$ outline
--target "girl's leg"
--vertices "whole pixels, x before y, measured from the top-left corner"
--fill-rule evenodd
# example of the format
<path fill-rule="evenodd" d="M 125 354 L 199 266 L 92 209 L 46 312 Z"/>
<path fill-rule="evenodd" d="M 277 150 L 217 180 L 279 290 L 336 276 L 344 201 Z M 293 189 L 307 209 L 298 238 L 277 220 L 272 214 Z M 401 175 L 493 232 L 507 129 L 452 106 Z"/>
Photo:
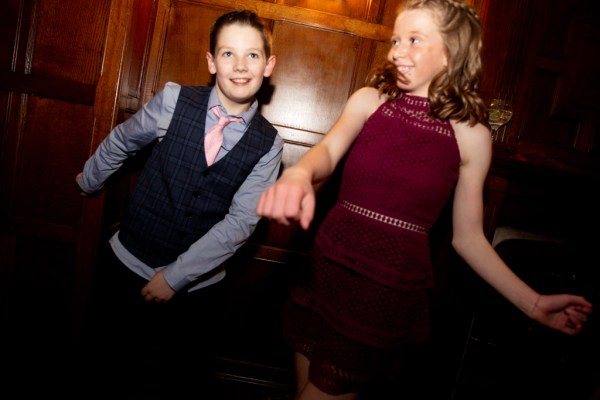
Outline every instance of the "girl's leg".
<path fill-rule="evenodd" d="M 309 381 L 309 369 L 310 361 L 303 355 L 299 353 L 295 353 L 294 357 L 296 381 L 296 400 L 354 400 L 358 399 L 358 394 L 354 393 L 350 393 L 341 395 L 330 395 L 320 390 Z"/>
<path fill-rule="evenodd" d="M 296 352 L 294 355 L 295 371 L 296 385 L 296 389 L 295 398 L 299 399 L 301 394 L 309 382 L 309 366 L 310 362 L 305 356 L 301 354 Z"/>
<path fill-rule="evenodd" d="M 312 384 L 313 383 L 308 382 L 300 394 L 297 400 L 354 400 L 358 399 L 358 393 L 350 393 L 339 395 L 332 395 L 325 393 Z"/>

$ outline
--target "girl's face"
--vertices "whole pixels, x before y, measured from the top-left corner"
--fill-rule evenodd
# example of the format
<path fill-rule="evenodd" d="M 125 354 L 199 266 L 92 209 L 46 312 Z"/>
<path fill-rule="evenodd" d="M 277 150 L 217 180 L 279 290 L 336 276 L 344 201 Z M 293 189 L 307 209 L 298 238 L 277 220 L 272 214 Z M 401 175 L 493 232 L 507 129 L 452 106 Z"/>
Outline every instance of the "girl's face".
<path fill-rule="evenodd" d="M 238 24 L 232 24 L 223 27 L 220 32 L 216 44 L 214 57 L 209 51 L 207 54 L 208 68 L 211 74 L 216 74 L 216 88 L 220 99 L 229 114 L 239 115 L 247 110 L 261 86 L 264 78 L 271 76 L 275 63 L 275 56 L 266 57 L 263 38 L 258 30 L 250 26 Z"/>
<path fill-rule="evenodd" d="M 401 12 L 396 19 L 391 40 L 391 48 L 388 54 L 388 60 L 396 66 L 398 73 L 397 86 L 409 94 L 424 97 L 428 97 L 428 88 L 433 78 L 447 66 L 447 58 L 442 37 L 431 11 L 423 9 L 415 9 Z"/>

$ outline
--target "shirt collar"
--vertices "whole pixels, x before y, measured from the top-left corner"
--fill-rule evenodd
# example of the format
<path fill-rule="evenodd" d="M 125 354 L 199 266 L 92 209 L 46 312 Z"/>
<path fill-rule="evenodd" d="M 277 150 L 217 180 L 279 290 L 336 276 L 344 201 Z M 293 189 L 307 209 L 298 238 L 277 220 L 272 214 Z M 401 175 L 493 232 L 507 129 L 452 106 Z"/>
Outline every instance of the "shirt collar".
<path fill-rule="evenodd" d="M 240 115 L 231 115 L 236 117 L 240 117 L 244 120 L 243 123 L 244 125 L 253 118 L 257 111 L 258 102 L 255 98 L 248 110 Z M 218 95 L 215 87 L 213 86 L 209 96 L 208 106 L 208 110 L 215 106 L 220 106 L 222 113 L 225 113 L 226 111 L 222 105 Z M 231 114 L 227 114 L 228 116 Z"/>

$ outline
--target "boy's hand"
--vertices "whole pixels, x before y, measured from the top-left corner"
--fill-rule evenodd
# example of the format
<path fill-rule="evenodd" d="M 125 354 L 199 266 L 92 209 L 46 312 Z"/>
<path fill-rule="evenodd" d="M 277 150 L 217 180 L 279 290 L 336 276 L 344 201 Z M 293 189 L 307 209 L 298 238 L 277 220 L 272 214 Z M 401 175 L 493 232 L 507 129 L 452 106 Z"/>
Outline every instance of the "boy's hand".
<path fill-rule="evenodd" d="M 147 302 L 153 301 L 158 302 L 167 302 L 175 295 L 175 291 L 171 288 L 165 279 L 162 271 L 158 271 L 152 278 L 141 290 L 141 294 Z"/>
<path fill-rule="evenodd" d="M 78 189 L 82 197 L 89 197 L 95 194 L 93 193 L 89 193 L 83 190 L 82 187 L 82 172 L 80 172 L 80 173 L 76 175 L 75 182 Z"/>

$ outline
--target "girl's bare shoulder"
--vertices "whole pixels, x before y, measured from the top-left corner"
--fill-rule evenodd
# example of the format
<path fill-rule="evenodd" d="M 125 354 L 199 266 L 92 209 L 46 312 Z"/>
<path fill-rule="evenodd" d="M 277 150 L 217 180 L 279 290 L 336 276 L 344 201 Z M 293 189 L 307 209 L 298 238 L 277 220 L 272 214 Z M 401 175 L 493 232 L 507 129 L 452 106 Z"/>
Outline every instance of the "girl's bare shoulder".
<path fill-rule="evenodd" d="M 387 100 L 387 96 L 380 94 L 376 88 L 370 87 L 362 87 L 353 93 L 348 102 L 349 107 L 356 110 L 360 109 L 364 111 L 368 115 L 372 114 L 377 108 Z"/>

